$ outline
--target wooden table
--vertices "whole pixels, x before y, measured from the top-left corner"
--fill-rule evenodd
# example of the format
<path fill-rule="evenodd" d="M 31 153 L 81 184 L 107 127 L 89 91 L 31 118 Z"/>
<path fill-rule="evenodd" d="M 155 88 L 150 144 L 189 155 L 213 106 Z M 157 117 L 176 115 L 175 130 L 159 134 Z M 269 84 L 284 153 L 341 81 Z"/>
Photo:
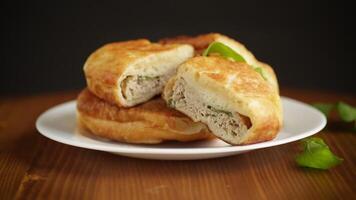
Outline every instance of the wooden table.
<path fill-rule="evenodd" d="M 244 154 L 229 157 L 207 160 L 185 161 L 163 161 L 138 159 L 123 157 L 103 152 L 69 146 L 52 141 L 40 135 L 35 128 L 35 121 L 39 114 L 54 105 L 75 98 L 77 92 L 64 92 L 41 95 L 9 97 L 0 97 L 0 199 L 134 199 L 292 199 L 356 199 L 356 137 L 355 133 L 335 129 L 323 131 L 317 135 L 325 140 L 336 154 L 344 158 L 344 163 L 328 171 L 323 171 L 301 168 L 296 165 L 294 158 L 298 151 L 299 142 L 254 151 Z M 354 105 L 356 104 L 356 96 L 335 93 L 294 90 L 282 90 L 283 95 L 298 99 L 306 102 L 343 100 Z"/>

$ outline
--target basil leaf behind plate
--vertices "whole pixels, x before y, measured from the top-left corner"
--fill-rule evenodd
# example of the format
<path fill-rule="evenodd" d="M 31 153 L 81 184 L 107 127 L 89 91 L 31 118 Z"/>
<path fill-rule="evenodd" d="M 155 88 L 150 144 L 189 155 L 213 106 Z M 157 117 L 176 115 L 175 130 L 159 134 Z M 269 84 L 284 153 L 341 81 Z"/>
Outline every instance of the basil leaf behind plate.
<path fill-rule="evenodd" d="M 324 103 L 315 103 L 311 105 L 316 108 L 320 111 L 327 117 L 328 117 L 332 109 L 335 107 L 334 104 Z"/>
<path fill-rule="evenodd" d="M 343 102 L 339 102 L 336 106 L 340 117 L 343 121 L 348 122 L 356 121 L 356 108 L 353 107 Z"/>
<path fill-rule="evenodd" d="M 299 166 L 320 169 L 328 169 L 335 166 L 339 164 L 343 161 L 343 159 L 338 157 L 333 154 L 327 145 L 321 138 L 313 137 L 314 138 L 309 138 L 302 140 L 304 151 L 296 157 L 296 161 Z"/>

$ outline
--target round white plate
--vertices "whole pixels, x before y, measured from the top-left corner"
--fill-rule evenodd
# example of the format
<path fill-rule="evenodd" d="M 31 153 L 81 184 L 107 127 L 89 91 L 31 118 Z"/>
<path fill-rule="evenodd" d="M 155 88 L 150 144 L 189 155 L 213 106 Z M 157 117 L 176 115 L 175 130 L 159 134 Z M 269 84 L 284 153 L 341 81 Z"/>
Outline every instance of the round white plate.
<path fill-rule="evenodd" d="M 312 135 L 320 131 L 326 124 L 326 117 L 320 112 L 307 104 L 288 98 L 282 96 L 282 101 L 284 113 L 284 126 L 275 139 L 271 141 L 242 146 L 232 146 L 218 139 L 212 140 L 186 143 L 174 142 L 169 142 L 161 144 L 151 145 L 141 145 L 116 142 L 100 139 L 83 132 L 79 133 L 76 128 L 76 101 L 71 101 L 58 105 L 46 111 L 37 119 L 36 126 L 39 132 L 43 135 L 58 142 L 74 146 L 91 149 L 109 152 L 125 156 L 150 159 L 175 160 L 180 160 L 203 159 L 227 156 L 238 154 L 252 150 L 257 149 L 275 146 L 295 141 Z"/>

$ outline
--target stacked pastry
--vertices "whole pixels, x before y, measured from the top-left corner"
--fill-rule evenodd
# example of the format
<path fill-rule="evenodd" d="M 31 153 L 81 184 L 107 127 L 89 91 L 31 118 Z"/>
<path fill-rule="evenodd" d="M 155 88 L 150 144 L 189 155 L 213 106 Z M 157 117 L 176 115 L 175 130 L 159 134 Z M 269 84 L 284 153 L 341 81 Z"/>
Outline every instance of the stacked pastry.
<path fill-rule="evenodd" d="M 276 77 L 271 67 L 259 61 L 242 45 L 236 41 L 220 34 L 208 34 L 195 37 L 182 36 L 175 38 L 164 39 L 156 44 L 144 39 L 108 44 L 100 48 L 90 55 L 84 66 L 84 70 L 88 88 L 82 91 L 77 100 L 78 121 L 81 126 L 97 136 L 119 141 L 133 143 L 159 143 L 166 140 L 189 141 L 207 139 L 215 136 L 231 144 L 240 145 L 260 142 L 273 139 L 277 134 L 282 124 L 281 108 Z"/>

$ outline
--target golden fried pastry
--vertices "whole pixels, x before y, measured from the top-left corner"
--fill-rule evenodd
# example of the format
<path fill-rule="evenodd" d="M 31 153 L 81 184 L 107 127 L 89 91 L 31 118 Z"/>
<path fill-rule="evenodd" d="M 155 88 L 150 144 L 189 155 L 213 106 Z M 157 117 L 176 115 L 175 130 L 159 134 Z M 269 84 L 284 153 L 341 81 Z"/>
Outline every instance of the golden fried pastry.
<path fill-rule="evenodd" d="M 93 134 L 100 137 L 124 142 L 135 143 L 145 143 L 150 144 L 159 143 L 167 140 L 186 141 L 192 141 L 212 138 L 214 137 L 209 131 L 205 124 L 198 122 L 194 122 L 183 114 L 173 109 L 167 107 L 165 102 L 160 98 L 155 98 L 145 103 L 135 107 L 129 108 L 121 108 L 107 102 L 95 96 L 87 88 L 79 94 L 77 101 L 77 120 L 80 126 L 88 130 Z"/>
<path fill-rule="evenodd" d="M 219 56 L 203 57 L 199 56 L 188 60 L 179 67 L 176 76 L 170 79 L 164 90 L 163 97 L 170 106 L 180 111 L 190 117 L 193 121 L 207 124 L 212 133 L 223 140 L 231 144 L 238 145 L 248 144 L 271 140 L 276 136 L 282 125 L 282 119 L 280 107 L 280 99 L 276 89 L 248 64 L 241 62 L 234 62 Z"/>
<path fill-rule="evenodd" d="M 156 43 L 152 43 L 145 39 L 140 39 L 131 41 L 111 43 L 103 46 L 90 55 L 86 61 L 84 67 L 85 76 L 89 90 L 97 96 L 120 107 L 130 107 L 147 101 L 162 92 L 164 86 L 170 77 L 173 76 L 178 66 L 189 58 L 193 56 L 194 51 L 192 45 L 182 44 L 168 44 L 164 45 Z"/>

